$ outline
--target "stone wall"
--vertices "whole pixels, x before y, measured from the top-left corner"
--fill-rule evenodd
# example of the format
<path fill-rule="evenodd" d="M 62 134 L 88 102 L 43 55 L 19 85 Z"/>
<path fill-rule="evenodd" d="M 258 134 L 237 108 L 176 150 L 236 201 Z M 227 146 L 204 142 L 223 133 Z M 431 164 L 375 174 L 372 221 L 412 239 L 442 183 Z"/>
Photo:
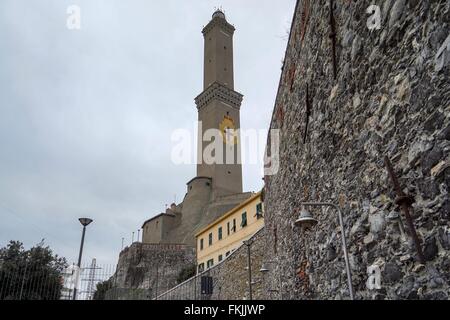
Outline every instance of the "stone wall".
<path fill-rule="evenodd" d="M 248 274 L 248 249 L 246 245 L 242 245 L 220 263 L 208 270 L 192 278 L 158 297 L 158 299 L 165 300 L 241 300 L 249 298 Z M 252 273 L 252 284 L 253 282 L 252 295 L 253 299 L 266 299 L 271 296 L 267 291 L 263 290 L 265 280 L 268 276 L 260 272 L 263 262 L 263 258 L 265 247 L 264 229 L 262 229 L 251 238 L 253 241 L 250 252 Z M 204 275 L 212 277 L 213 283 L 213 295 L 201 295 L 201 279 Z M 276 291 L 272 294 L 277 295 Z"/>
<path fill-rule="evenodd" d="M 305 231 L 291 225 L 298 216 L 301 201 L 329 201 L 339 204 L 343 210 L 352 272 L 357 299 L 448 299 L 450 283 L 450 202 L 449 198 L 450 180 L 450 68 L 447 60 L 444 68 L 436 72 L 435 55 L 450 32 L 450 1 L 363 0 L 353 1 L 335 0 L 334 16 L 336 23 L 336 55 L 337 79 L 333 78 L 332 43 L 330 36 L 329 1 L 299 0 L 295 13 L 271 125 L 272 129 L 281 129 L 280 170 L 276 175 L 266 177 L 266 258 L 278 261 L 267 283 L 272 286 L 282 279 L 282 294 L 285 299 L 348 299 L 348 291 L 337 215 L 333 209 L 310 209 L 319 222 L 314 228 Z M 390 158 L 403 189 L 415 199 L 412 214 L 427 264 L 419 264 L 403 212 L 393 203 L 396 196 L 383 161 L 385 154 Z M 370 31 L 366 24 L 369 17 L 365 10 L 373 3 L 381 8 L 381 29 Z M 370 265 L 381 271 L 381 288 L 370 290 L 366 284 Z M 306 96 L 309 90 L 310 114 L 308 121 Z"/>
<path fill-rule="evenodd" d="M 185 268 L 194 265 L 196 260 L 195 249 L 187 245 L 175 244 L 152 244 L 134 243 L 129 247 L 125 248 L 120 254 L 119 260 L 116 273 L 111 279 L 114 285 L 111 295 L 119 299 L 149 299 L 154 298 L 159 294 L 172 288 L 178 284 L 177 279 L 181 271 Z"/>

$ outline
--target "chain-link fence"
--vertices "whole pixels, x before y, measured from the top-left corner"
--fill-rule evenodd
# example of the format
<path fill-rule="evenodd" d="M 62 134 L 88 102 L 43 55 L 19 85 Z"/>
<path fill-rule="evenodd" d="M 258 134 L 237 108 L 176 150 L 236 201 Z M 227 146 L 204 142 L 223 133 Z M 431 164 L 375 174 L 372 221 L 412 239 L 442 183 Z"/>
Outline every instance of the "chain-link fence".
<path fill-rule="evenodd" d="M 85 300 L 102 299 L 109 288 L 113 283 L 111 280 L 115 272 L 115 266 L 105 265 L 101 266 L 96 264 L 94 259 L 92 263 L 81 268 L 72 265 L 64 269 L 60 269 L 46 263 L 33 263 L 33 265 L 22 264 L 0 263 L 0 300 L 74 300 L 74 295 L 77 300 Z"/>
<path fill-rule="evenodd" d="M 34 264 L 33 266 L 8 264 L 8 267 L 0 262 L 0 300 L 152 300 L 156 299 L 158 294 L 170 288 L 165 285 L 164 279 L 155 278 L 158 284 L 148 281 L 139 282 L 139 287 L 131 287 L 131 283 L 123 283 L 124 280 L 117 276 L 115 265 L 103 265 L 97 264 L 94 259 L 91 263 L 79 268 L 75 265 L 71 265 L 66 268 L 60 269 L 55 268 L 46 264 Z"/>
<path fill-rule="evenodd" d="M 41 266 L 28 266 L 24 265 L 10 270 L 0 270 L 0 300 L 55 300 L 60 298 L 63 287 L 62 282 L 62 276 L 53 270 L 49 270 Z"/>

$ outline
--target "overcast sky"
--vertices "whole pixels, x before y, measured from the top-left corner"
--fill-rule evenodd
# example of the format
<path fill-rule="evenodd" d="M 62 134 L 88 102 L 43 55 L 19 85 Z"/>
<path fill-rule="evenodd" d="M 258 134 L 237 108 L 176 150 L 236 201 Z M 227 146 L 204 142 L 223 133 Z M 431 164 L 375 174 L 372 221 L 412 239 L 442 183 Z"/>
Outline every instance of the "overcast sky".
<path fill-rule="evenodd" d="M 215 7 L 222 6 L 229 22 L 236 26 L 234 42 L 235 56 L 235 89 L 244 95 L 241 116 L 241 128 L 267 129 L 274 103 L 295 0 L 224 0 L 220 1 L 194 0 L 0 0 L 0 246 L 6 245 L 9 240 L 19 240 L 29 247 L 43 240 L 57 253 L 66 257 L 70 263 L 76 261 L 81 233 L 78 217 L 87 216 L 95 220 L 87 229 L 84 259 L 85 264 L 95 257 L 98 263 L 116 264 L 122 237 L 130 244 L 132 231 L 137 231 L 145 220 L 163 211 L 166 205 L 183 199 L 186 189 L 186 182 L 195 176 L 195 165 L 176 165 L 171 162 L 172 132 L 180 127 L 193 131 L 197 115 L 194 99 L 203 89 L 203 44 L 202 27 L 208 23 Z M 262 186 L 260 165 L 246 165 L 243 176 L 245 191 L 256 191 Z M 68 5 L 78 5 L 81 9 L 81 30 L 69 30 L 66 26 Z"/>

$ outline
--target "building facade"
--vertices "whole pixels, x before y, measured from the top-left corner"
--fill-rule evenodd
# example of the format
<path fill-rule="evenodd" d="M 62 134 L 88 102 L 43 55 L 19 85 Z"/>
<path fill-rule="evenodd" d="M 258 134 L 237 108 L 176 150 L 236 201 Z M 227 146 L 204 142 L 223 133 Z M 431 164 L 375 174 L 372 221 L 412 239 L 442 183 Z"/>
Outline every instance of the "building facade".
<path fill-rule="evenodd" d="M 234 208 L 215 221 L 210 224 L 201 230 L 196 234 L 197 244 L 197 258 L 198 272 L 201 272 L 209 268 L 222 261 L 241 245 L 243 241 L 251 237 L 262 228 L 264 227 L 263 203 L 261 197 L 261 192 L 255 194 L 247 200 Z"/>

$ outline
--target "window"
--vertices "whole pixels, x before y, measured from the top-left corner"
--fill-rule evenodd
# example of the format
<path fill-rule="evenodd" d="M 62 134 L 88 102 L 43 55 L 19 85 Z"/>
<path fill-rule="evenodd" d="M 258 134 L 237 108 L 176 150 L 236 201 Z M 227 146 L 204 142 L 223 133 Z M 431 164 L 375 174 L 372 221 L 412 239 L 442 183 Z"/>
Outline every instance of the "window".
<path fill-rule="evenodd" d="M 263 216 L 262 203 L 260 203 L 256 205 L 256 215 L 255 215 L 257 218 L 258 219 L 262 218 Z"/>
<path fill-rule="evenodd" d="M 226 252 L 226 256 L 227 258 L 230 254 L 230 251 Z"/>
<path fill-rule="evenodd" d="M 243 214 L 242 212 L 242 216 L 241 227 L 243 228 L 247 226 L 247 214 L 245 211 Z"/>
<path fill-rule="evenodd" d="M 198 269 L 198 271 L 199 273 L 204 271 L 204 263 L 200 263 L 202 264 L 199 264 Z"/>
<path fill-rule="evenodd" d="M 218 261 L 221 262 L 223 259 L 223 255 L 219 255 L 218 257 Z"/>
<path fill-rule="evenodd" d="M 236 219 L 233 219 L 233 227 L 232 228 L 233 232 L 236 232 Z"/>
<path fill-rule="evenodd" d="M 211 259 L 207 261 L 207 268 L 211 268 L 214 264 L 214 260 L 212 259 Z"/>
<path fill-rule="evenodd" d="M 211 246 L 213 242 L 213 235 L 211 232 L 209 235 L 209 246 Z"/>
<path fill-rule="evenodd" d="M 222 240 L 222 227 L 219 227 L 218 232 L 218 240 Z"/>
<path fill-rule="evenodd" d="M 204 239 L 200 239 L 200 250 L 203 250 L 204 246 Z"/>
<path fill-rule="evenodd" d="M 228 222 L 227 225 L 227 234 L 230 235 L 230 222 Z"/>

